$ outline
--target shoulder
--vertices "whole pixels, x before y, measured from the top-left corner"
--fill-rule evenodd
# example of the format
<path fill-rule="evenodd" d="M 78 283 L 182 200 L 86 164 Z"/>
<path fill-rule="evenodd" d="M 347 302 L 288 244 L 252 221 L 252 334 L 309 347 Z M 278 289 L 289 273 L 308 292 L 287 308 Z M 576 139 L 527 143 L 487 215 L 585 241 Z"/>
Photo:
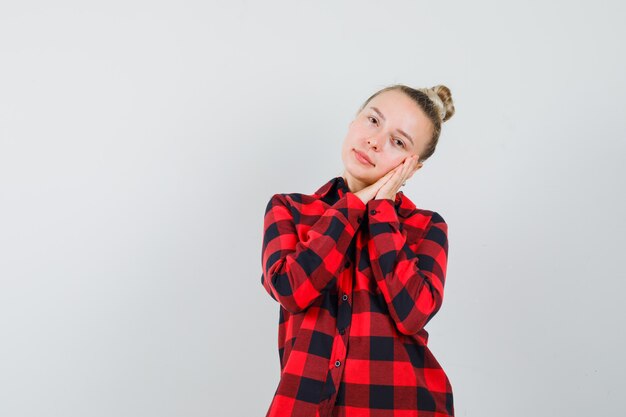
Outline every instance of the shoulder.
<path fill-rule="evenodd" d="M 266 205 L 265 213 L 267 213 L 273 209 L 280 207 L 285 208 L 297 212 L 307 211 L 312 206 L 316 205 L 319 201 L 319 197 L 314 194 L 294 193 L 277 193 L 272 195 Z"/>

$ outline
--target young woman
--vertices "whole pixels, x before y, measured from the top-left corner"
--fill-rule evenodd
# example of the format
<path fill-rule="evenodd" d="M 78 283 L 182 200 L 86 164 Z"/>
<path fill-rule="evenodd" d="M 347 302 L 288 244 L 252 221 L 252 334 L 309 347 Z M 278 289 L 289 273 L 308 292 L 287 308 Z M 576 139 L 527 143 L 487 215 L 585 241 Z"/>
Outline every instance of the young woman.
<path fill-rule="evenodd" d="M 328 181 L 312 194 L 274 194 L 265 208 L 262 253 L 262 284 L 271 297 L 279 303 L 278 349 L 281 368 L 280 381 L 265 417 L 320 417 L 341 416 L 396 417 L 421 416 L 454 416 L 452 388 L 448 377 L 427 346 L 428 334 L 424 327 L 442 306 L 448 251 L 447 224 L 438 212 L 416 207 L 400 189 L 434 152 L 442 126 L 455 112 L 449 89 L 442 85 L 418 90 L 398 84 L 380 90 L 367 99 L 350 125 L 342 147 L 343 174 Z"/>

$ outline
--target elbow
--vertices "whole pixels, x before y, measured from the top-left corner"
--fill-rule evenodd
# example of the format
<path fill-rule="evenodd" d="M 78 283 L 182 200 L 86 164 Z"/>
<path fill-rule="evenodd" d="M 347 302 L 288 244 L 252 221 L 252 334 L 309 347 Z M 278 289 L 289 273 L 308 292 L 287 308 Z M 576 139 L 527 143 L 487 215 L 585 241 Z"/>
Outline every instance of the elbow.
<path fill-rule="evenodd" d="M 285 274 L 275 274 L 269 278 L 263 274 L 263 286 L 272 298 L 278 302 L 286 311 L 292 314 L 296 314 L 305 310 L 307 308 L 298 304 L 296 299 L 293 295 L 292 291 Z"/>
<path fill-rule="evenodd" d="M 399 332 L 405 335 L 410 336 L 419 333 L 419 331 L 423 329 L 427 321 L 426 321 L 421 318 L 418 320 L 406 320 L 397 322 L 397 328 Z"/>
<path fill-rule="evenodd" d="M 292 314 L 296 314 L 301 313 L 307 309 L 303 308 L 302 308 L 296 304 L 283 300 L 279 300 L 279 304 L 289 313 Z"/>
<path fill-rule="evenodd" d="M 277 296 L 274 293 L 274 297 L 281 306 L 284 309 L 291 314 L 296 314 L 301 313 L 306 310 L 306 306 L 304 308 L 296 303 L 293 297 L 289 297 Z"/>
<path fill-rule="evenodd" d="M 414 335 L 418 333 L 423 330 L 426 325 L 430 320 L 436 313 L 434 310 L 431 314 L 427 315 L 420 314 L 419 318 L 415 320 L 406 320 L 402 322 L 398 322 L 396 326 L 399 332 L 405 335 L 409 336 Z"/>
<path fill-rule="evenodd" d="M 396 309 L 396 314 L 397 318 L 396 322 L 398 331 L 403 334 L 410 336 L 419 333 L 438 311 L 441 306 L 442 297 L 436 291 L 431 294 L 422 293 L 415 304 L 409 309 L 404 311 Z"/>

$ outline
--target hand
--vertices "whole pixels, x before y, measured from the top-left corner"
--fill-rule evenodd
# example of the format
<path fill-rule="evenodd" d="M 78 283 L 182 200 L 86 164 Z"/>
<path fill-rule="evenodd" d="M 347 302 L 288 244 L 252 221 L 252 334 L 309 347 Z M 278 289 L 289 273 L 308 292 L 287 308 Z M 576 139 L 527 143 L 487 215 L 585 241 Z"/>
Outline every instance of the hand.
<path fill-rule="evenodd" d="M 383 184 L 378 190 L 374 198 L 377 199 L 388 199 L 395 200 L 396 193 L 398 192 L 404 181 L 410 178 L 415 171 L 418 164 L 418 155 L 410 155 L 400 164 L 390 171 L 391 176 L 386 175 L 374 184 L 377 184 L 384 179 Z"/>
<path fill-rule="evenodd" d="M 394 172 L 397 167 L 390 171 L 374 183 L 354 193 L 358 197 L 362 200 L 365 205 L 367 202 L 374 198 L 379 190 L 388 179 L 392 176 Z"/>

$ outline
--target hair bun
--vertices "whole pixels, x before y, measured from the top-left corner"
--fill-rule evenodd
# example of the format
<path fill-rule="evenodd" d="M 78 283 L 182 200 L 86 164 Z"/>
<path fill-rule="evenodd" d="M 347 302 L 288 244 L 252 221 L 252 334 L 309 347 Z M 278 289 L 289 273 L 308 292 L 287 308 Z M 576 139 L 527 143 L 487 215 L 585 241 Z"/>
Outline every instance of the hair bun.
<path fill-rule="evenodd" d="M 442 106 L 443 114 L 442 122 L 444 122 L 451 118 L 454 114 L 455 110 L 451 94 L 449 88 L 444 85 L 437 85 L 430 88 L 438 97 L 440 102 L 439 104 Z"/>

